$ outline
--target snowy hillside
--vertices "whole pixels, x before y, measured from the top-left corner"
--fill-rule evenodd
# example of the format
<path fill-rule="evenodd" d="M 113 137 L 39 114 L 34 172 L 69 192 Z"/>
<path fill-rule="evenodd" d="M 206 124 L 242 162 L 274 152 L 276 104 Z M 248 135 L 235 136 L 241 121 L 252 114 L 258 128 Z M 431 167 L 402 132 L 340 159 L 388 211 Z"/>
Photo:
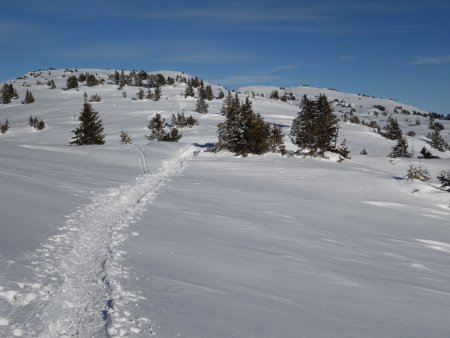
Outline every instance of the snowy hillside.
<path fill-rule="evenodd" d="M 115 70 L 51 70 L 33 72 L 11 81 L 20 97 L 0 106 L 0 124 L 8 120 L 10 129 L 0 136 L 0 337 L 9 337 L 263 337 L 450 337 L 448 322 L 450 311 L 450 193 L 438 188 L 437 173 L 450 169 L 450 151 L 440 152 L 429 147 L 428 113 L 404 103 L 309 87 L 286 88 L 266 87 L 247 87 L 239 89 L 241 101 L 249 94 L 254 110 L 270 122 L 282 126 L 288 156 L 270 153 L 260 156 L 239 157 L 227 152 L 208 152 L 208 147 L 217 141 L 217 125 L 225 119 L 220 113 L 223 99 L 208 100 L 208 114 L 195 113 L 196 98 L 184 96 L 183 72 L 152 72 L 176 79 L 173 84 L 161 86 L 161 100 L 137 99 L 138 87 L 127 85 L 119 89 L 111 76 Z M 351 158 L 341 162 L 331 153 L 328 159 L 292 155 L 297 148 L 289 138 L 290 126 L 297 115 L 302 95 L 314 97 L 325 92 L 341 122 L 339 140 L 349 148 Z M 101 117 L 106 135 L 105 145 L 69 146 L 86 93 L 88 98 L 98 93 L 102 100 L 91 104 Z M 198 127 L 182 129 L 180 142 L 148 142 L 148 121 L 159 113 L 170 123 L 172 114 L 183 113 L 199 119 Z M 397 118 L 404 133 L 414 131 L 407 138 L 413 158 L 387 158 L 396 142 L 385 138 L 368 125 L 372 120 L 383 128 L 390 116 Z M 77 89 L 66 89 L 67 77 L 83 73 L 93 74 L 104 83 L 89 87 L 82 82 Z M 410 163 L 428 168 L 431 178 L 429 183 L 404 178 Z M 442 137 L 450 143 L 450 120 L 435 120 L 443 125 Z M 30 115 L 46 122 L 42 131 L 28 125 Z M 440 159 L 417 159 L 424 145 Z M 134 143 L 120 144 L 120 131 L 126 131 Z M 35 102 L 22 105 L 27 90 L 33 94 Z M 280 97 L 289 94 L 286 102 L 269 98 L 276 89 Z M 227 89 L 211 84 L 215 96 Z M 364 147 L 368 155 L 359 154 Z"/>

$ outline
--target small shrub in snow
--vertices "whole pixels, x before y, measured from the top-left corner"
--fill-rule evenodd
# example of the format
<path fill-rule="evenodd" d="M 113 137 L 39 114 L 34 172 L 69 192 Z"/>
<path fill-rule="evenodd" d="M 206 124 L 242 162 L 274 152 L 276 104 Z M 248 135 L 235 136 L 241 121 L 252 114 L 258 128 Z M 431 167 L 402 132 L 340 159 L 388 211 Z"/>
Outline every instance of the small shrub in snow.
<path fill-rule="evenodd" d="M 362 155 L 367 155 L 368 154 L 365 148 L 363 148 L 360 153 Z"/>
<path fill-rule="evenodd" d="M 436 156 L 431 153 L 426 147 L 423 147 L 420 152 L 420 154 L 423 156 L 419 156 L 419 158 L 428 159 L 436 159 L 440 157 L 438 156 Z"/>
<path fill-rule="evenodd" d="M 412 131 L 408 131 L 406 134 L 407 136 L 414 137 L 416 136 L 416 132 L 411 130 Z"/>
<path fill-rule="evenodd" d="M 49 82 L 48 80 L 46 84 L 48 84 L 46 85 L 50 87 L 50 89 L 55 89 L 56 87 L 55 82 L 54 84 L 54 80 L 49 80 Z"/>
<path fill-rule="evenodd" d="M 172 115 L 172 124 L 180 128 L 184 128 L 187 127 L 191 128 L 197 125 L 198 125 L 198 120 L 191 116 L 185 117 L 184 113 L 178 113 L 177 115 L 173 114 Z"/>
<path fill-rule="evenodd" d="M 414 179 L 419 180 L 424 182 L 428 182 L 431 178 L 430 172 L 425 168 L 420 165 L 420 164 L 416 166 L 412 164 L 410 164 L 406 175 L 407 179 L 412 180 Z"/>
<path fill-rule="evenodd" d="M 101 102 L 101 98 L 100 95 L 96 94 L 92 95 L 89 99 L 89 102 Z"/>
<path fill-rule="evenodd" d="M 9 121 L 6 119 L 4 123 L 0 123 L 0 132 L 1 134 L 5 134 L 8 131 L 9 127 Z"/>
<path fill-rule="evenodd" d="M 128 144 L 132 143 L 132 141 L 131 137 L 127 134 L 128 133 L 122 130 L 120 136 L 120 143 L 123 144 Z"/>

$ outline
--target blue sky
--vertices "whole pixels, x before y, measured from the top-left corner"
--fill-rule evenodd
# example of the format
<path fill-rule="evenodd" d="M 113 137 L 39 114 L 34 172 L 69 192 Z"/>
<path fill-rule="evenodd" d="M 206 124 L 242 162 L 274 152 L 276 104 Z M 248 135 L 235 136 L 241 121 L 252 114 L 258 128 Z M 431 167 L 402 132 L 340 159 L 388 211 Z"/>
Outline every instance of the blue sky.
<path fill-rule="evenodd" d="M 450 114 L 450 0 L 380 0 L 368 1 L 346 0 L 285 1 L 265 0 L 218 1 L 170 0 L 10 0 L 0 0 L 0 80 L 7 80 L 34 69 L 52 67 L 60 68 L 71 67 L 159 70 L 180 70 L 232 88 L 252 84 L 291 86 L 304 84 L 397 99 L 424 109 L 446 114 Z"/>

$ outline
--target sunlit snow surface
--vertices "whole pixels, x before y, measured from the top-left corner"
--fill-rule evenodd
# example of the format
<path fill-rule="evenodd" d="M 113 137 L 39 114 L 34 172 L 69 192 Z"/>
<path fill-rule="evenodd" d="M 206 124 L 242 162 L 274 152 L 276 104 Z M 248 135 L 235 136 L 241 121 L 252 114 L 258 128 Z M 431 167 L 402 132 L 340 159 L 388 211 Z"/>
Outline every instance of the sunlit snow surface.
<path fill-rule="evenodd" d="M 439 153 L 438 160 L 420 160 L 415 157 L 426 142 L 428 120 L 420 116 L 421 125 L 415 125 L 416 116 L 396 114 L 404 132 L 414 130 L 417 136 L 407 138 L 416 155 L 413 159 L 387 159 L 393 143 L 364 126 L 342 123 L 340 141 L 345 140 L 353 159 L 337 163 L 336 158 L 316 159 L 271 154 L 241 158 L 228 153 L 207 153 L 205 145 L 217 141 L 216 125 L 224 119 L 218 114 L 222 100 L 209 101 L 209 113 L 201 116 L 193 111 L 196 100 L 183 97 L 184 84 L 163 87 L 163 98 L 158 102 L 133 100 L 138 89 L 130 86 L 118 91 L 114 84 L 63 91 L 68 74 L 61 70 L 15 82 L 22 100 L 26 89 L 31 90 L 37 102 L 25 106 L 18 101 L 0 107 L 0 123 L 7 117 L 12 128 L 0 138 L 0 337 L 150 337 L 362 337 L 450 337 L 450 194 L 437 189 L 436 173 L 450 167 L 449 153 Z M 103 102 L 93 104 L 103 120 L 107 136 L 105 146 L 67 146 L 72 131 L 77 125 L 85 90 L 89 96 L 98 92 Z M 200 126 L 184 131 L 180 144 L 146 142 L 147 121 L 158 112 L 167 118 L 182 111 L 199 119 Z M 388 116 L 373 117 L 374 105 L 384 105 L 391 114 L 397 105 L 411 111 L 419 109 L 396 102 L 306 87 L 288 88 L 299 99 L 304 93 L 313 97 L 322 92 L 353 106 L 362 120 L 377 120 L 382 127 Z M 286 103 L 259 97 L 276 89 L 271 87 L 253 87 L 240 90 L 256 93 L 252 107 L 269 121 L 280 124 L 286 134 L 299 109 L 298 101 Z M 432 174 L 431 184 L 402 180 L 410 163 L 422 163 Z M 46 121 L 47 128 L 39 132 L 26 125 L 30 114 Z M 119 145 L 120 130 L 128 131 L 135 144 Z M 35 83 L 55 79 L 56 90 Z M 449 142 L 450 123 L 445 120 L 443 135 Z M 105 77 L 114 71 L 87 70 Z M 296 150 L 287 137 L 287 149 Z M 335 106 L 335 111 L 346 111 L 350 109 Z M 369 155 L 358 154 L 365 147 Z"/>

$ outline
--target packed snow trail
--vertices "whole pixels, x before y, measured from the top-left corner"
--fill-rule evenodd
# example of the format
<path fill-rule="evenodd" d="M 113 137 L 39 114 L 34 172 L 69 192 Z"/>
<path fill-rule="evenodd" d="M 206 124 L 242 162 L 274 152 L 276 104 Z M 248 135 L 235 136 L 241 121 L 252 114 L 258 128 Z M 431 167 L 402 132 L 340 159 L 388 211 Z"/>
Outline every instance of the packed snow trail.
<path fill-rule="evenodd" d="M 158 190 L 165 182 L 182 171 L 187 159 L 192 157 L 195 149 L 192 145 L 182 149 L 176 158 L 164 161 L 160 172 L 153 175 L 143 175 L 137 178 L 135 184 L 119 186 L 93 198 L 92 202 L 69 217 L 59 234 L 50 237 L 35 256 L 36 260 L 32 263 L 38 280 L 49 281 L 44 291 L 35 301 L 43 301 L 46 305 L 37 306 L 41 308 L 35 319 L 29 314 L 28 319 L 35 327 L 30 327 L 23 322 L 24 336 L 55 337 L 107 337 L 122 336 L 137 333 L 148 337 L 153 334 L 150 320 L 131 315 L 128 304 L 135 304 L 141 298 L 132 292 L 124 290 L 120 283 L 120 278 L 127 278 L 127 269 L 121 265 L 123 253 L 116 247 L 127 238 L 129 224 L 139 217 L 149 202 L 155 197 Z M 17 313 L 25 310 L 16 308 Z"/>

